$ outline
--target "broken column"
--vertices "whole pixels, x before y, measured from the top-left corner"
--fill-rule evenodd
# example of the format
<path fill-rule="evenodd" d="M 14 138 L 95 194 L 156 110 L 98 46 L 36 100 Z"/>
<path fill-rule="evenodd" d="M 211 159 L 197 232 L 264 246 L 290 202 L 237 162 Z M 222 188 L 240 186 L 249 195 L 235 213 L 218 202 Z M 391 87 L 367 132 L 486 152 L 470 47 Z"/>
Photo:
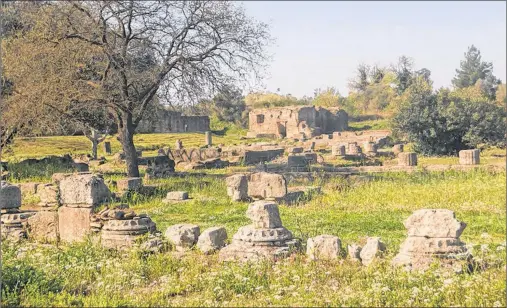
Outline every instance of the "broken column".
<path fill-rule="evenodd" d="M 403 152 L 398 154 L 398 165 L 401 166 L 417 166 L 417 154 L 413 152 Z"/>
<path fill-rule="evenodd" d="M 248 196 L 254 199 L 267 199 L 274 200 L 284 198 L 287 194 L 287 184 L 285 179 L 282 175 L 273 173 L 261 172 L 249 174 L 248 183 Z"/>
<path fill-rule="evenodd" d="M 199 226 L 191 224 L 178 224 L 169 227 L 165 232 L 165 236 L 172 245 L 174 245 L 177 251 L 184 251 L 190 248 L 196 244 L 198 240 L 200 234 L 200 230 Z"/>
<path fill-rule="evenodd" d="M 377 145 L 373 142 L 368 142 L 364 143 L 364 152 L 366 155 L 375 156 L 377 153 Z"/>
<path fill-rule="evenodd" d="M 307 242 L 307 249 L 306 253 L 310 259 L 315 260 L 331 260 L 339 258 L 341 253 L 341 241 L 338 237 L 331 235 L 320 235 L 313 238 L 309 238 Z"/>
<path fill-rule="evenodd" d="M 105 141 L 103 144 L 104 153 L 108 154 L 106 155 L 111 155 L 112 153 L 111 147 L 111 143 L 109 141 Z"/>
<path fill-rule="evenodd" d="M 293 247 L 297 246 L 297 242 L 293 240 L 292 232 L 283 227 L 277 204 L 269 201 L 257 201 L 249 205 L 246 215 L 252 222 L 252 224 L 239 228 L 238 232 L 232 237 L 232 243 L 221 250 L 218 257 L 222 261 L 257 261 L 263 259 L 274 259 L 288 255 Z"/>
<path fill-rule="evenodd" d="M 140 244 L 138 240 L 148 233 L 154 233 L 156 230 L 156 225 L 150 218 L 143 214 L 137 215 L 132 212 L 130 216 L 124 215 L 119 215 L 114 219 L 108 220 L 104 223 L 100 233 L 102 245 L 107 248 L 120 249 L 127 249 L 133 247 L 137 244 Z"/>
<path fill-rule="evenodd" d="M 345 156 L 346 154 L 346 149 L 344 145 L 336 145 L 332 146 L 332 155 L 335 156 Z"/>
<path fill-rule="evenodd" d="M 357 144 L 357 142 L 351 142 L 353 143 L 348 143 L 347 148 L 347 154 L 350 155 L 357 155 L 361 154 L 362 150 L 361 149 Z"/>
<path fill-rule="evenodd" d="M 472 256 L 465 247 L 465 243 L 461 242 L 459 238 L 466 226 L 466 224 L 457 220 L 453 211 L 444 209 L 424 209 L 416 211 L 404 221 L 404 225 L 408 233 L 408 237 L 401 245 L 400 251 L 396 257 L 392 261 L 394 265 L 404 266 L 408 269 L 426 270 L 433 261 L 439 260 L 441 265 L 445 267 L 452 267 L 456 266 L 460 267 L 465 264 L 469 265 L 472 260 Z"/>
<path fill-rule="evenodd" d="M 16 241 L 26 237 L 26 233 L 23 227 L 23 225 L 28 217 L 25 214 L 18 212 L 21 205 L 21 191 L 19 187 L 10 184 L 4 181 L 0 181 L 0 226 L 1 230 L 0 233 L 2 238 L 7 238 Z"/>
<path fill-rule="evenodd" d="M 211 147 L 212 145 L 212 136 L 211 131 L 206 131 L 205 134 L 205 146 L 207 147 Z"/>
<path fill-rule="evenodd" d="M 110 191 L 104 182 L 103 178 L 92 174 L 73 174 L 62 179 L 59 183 L 60 199 L 62 206 L 58 209 L 59 231 L 60 239 L 65 242 L 82 241 L 90 232 L 90 227 L 91 217 L 94 208 L 105 202 L 109 201 L 111 197 Z"/>
<path fill-rule="evenodd" d="M 231 197 L 232 201 L 241 201 L 248 200 L 248 179 L 246 175 L 242 174 L 236 174 L 238 175 L 233 175 L 226 178 L 227 195 Z"/>
<path fill-rule="evenodd" d="M 464 165 L 479 165 L 480 163 L 480 150 L 476 149 L 471 149 L 473 150 L 463 150 L 459 151 L 459 164 Z"/>

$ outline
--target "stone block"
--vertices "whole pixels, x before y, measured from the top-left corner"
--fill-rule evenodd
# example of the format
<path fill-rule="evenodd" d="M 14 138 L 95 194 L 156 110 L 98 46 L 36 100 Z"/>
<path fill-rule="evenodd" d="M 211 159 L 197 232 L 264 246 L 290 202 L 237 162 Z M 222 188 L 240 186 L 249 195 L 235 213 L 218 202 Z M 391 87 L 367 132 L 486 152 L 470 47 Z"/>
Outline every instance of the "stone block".
<path fill-rule="evenodd" d="M 213 146 L 212 145 L 212 135 L 210 131 L 206 131 L 205 134 L 205 145 L 209 147 Z"/>
<path fill-rule="evenodd" d="M 35 194 L 39 199 L 39 201 L 38 206 L 45 207 L 49 207 L 58 206 L 59 201 L 58 198 L 58 194 L 59 194 L 57 186 L 50 184 L 39 184 L 37 188 L 37 193 Z"/>
<path fill-rule="evenodd" d="M 399 155 L 398 154 L 404 151 L 404 145 L 402 144 L 395 144 L 392 149 L 392 150 L 395 155 Z"/>
<path fill-rule="evenodd" d="M 197 242 L 197 246 L 203 253 L 208 254 L 220 249 L 226 245 L 227 233 L 225 228 L 221 227 L 213 227 L 207 229 L 203 231 L 199 237 Z"/>
<path fill-rule="evenodd" d="M 351 260 L 356 261 L 361 261 L 360 254 L 362 248 L 359 246 L 355 244 L 353 244 L 347 246 L 348 256 Z"/>
<path fill-rule="evenodd" d="M 79 172 L 88 172 L 89 170 L 89 165 L 85 163 L 79 162 L 73 164 L 75 169 Z"/>
<path fill-rule="evenodd" d="M 176 201 L 183 200 L 187 200 L 188 198 L 188 192 L 184 191 L 174 191 L 172 192 L 168 192 L 165 199 L 168 200 L 178 200 Z"/>
<path fill-rule="evenodd" d="M 200 234 L 200 230 L 199 226 L 190 224 L 178 224 L 169 227 L 165 232 L 165 236 L 171 244 L 175 246 L 178 251 L 182 251 L 186 249 L 191 247 L 197 243 Z"/>
<path fill-rule="evenodd" d="M 59 226 L 58 213 L 55 211 L 39 211 L 34 215 L 29 217 L 27 221 L 28 234 L 28 238 L 36 241 L 45 242 L 54 242 L 58 241 L 58 224 Z"/>
<path fill-rule="evenodd" d="M 289 154 L 296 154 L 303 153 L 304 151 L 303 147 L 291 147 L 293 148 L 289 148 L 288 151 Z"/>
<path fill-rule="evenodd" d="M 19 208 L 21 205 L 22 196 L 21 198 L 21 190 L 18 186 L 12 185 L 6 182 L 2 181 L 0 184 L 0 209 L 8 209 Z"/>
<path fill-rule="evenodd" d="M 398 154 L 398 165 L 403 166 L 417 166 L 417 154 L 413 152 L 403 152 Z"/>
<path fill-rule="evenodd" d="M 367 153 L 377 153 L 377 145 L 373 142 L 367 142 L 365 143 L 364 144 L 364 152 Z"/>
<path fill-rule="evenodd" d="M 233 175 L 226 178 L 227 193 L 233 201 L 240 201 L 248 199 L 248 179 L 246 175 L 240 174 L 236 174 L 238 175 Z"/>
<path fill-rule="evenodd" d="M 118 191 L 124 192 L 127 191 L 137 191 L 141 186 L 142 188 L 142 178 L 137 177 L 133 177 L 131 178 L 121 179 L 116 182 Z"/>
<path fill-rule="evenodd" d="M 381 256 L 386 249 L 386 247 L 379 237 L 371 237 L 367 239 L 367 241 L 366 245 L 362 248 L 360 253 L 360 257 L 362 264 L 366 266 L 371 264 L 375 258 Z"/>
<path fill-rule="evenodd" d="M 338 237 L 331 235 L 320 235 L 315 237 L 308 239 L 307 244 L 307 249 L 306 253 L 309 258 L 313 260 L 331 260 L 339 258 L 341 253 L 341 241 Z"/>
<path fill-rule="evenodd" d="M 37 186 L 40 184 L 38 183 L 33 182 L 30 182 L 26 183 L 21 183 L 16 185 L 20 188 L 22 196 L 31 195 L 35 195 L 37 191 Z"/>
<path fill-rule="evenodd" d="M 283 175 L 271 173 L 263 172 L 255 173 L 250 175 L 248 185 L 248 195 L 253 198 L 262 199 L 284 198 L 287 193 L 287 184 L 285 179 Z"/>
<path fill-rule="evenodd" d="M 278 206 L 276 203 L 268 201 L 257 201 L 250 204 L 247 210 L 246 215 L 252 222 L 254 228 L 263 229 L 279 228 L 283 226 L 280 218 Z"/>
<path fill-rule="evenodd" d="M 301 172 L 308 172 L 309 170 L 309 163 L 305 155 L 289 155 L 288 157 L 288 161 L 287 165 L 290 171 Z"/>
<path fill-rule="evenodd" d="M 335 156 L 345 156 L 346 154 L 346 149 L 344 145 L 336 145 L 332 146 L 332 155 Z"/>
<path fill-rule="evenodd" d="M 92 208 L 76 208 L 63 206 L 58 209 L 58 228 L 61 241 L 66 242 L 83 241 L 88 234 L 90 233 L 91 229 L 90 223 L 91 223 Z"/>
<path fill-rule="evenodd" d="M 453 211 L 445 209 L 422 209 L 416 211 L 404 221 L 404 225 L 408 232 L 408 236 L 443 238 L 458 238 L 466 227 L 466 223 L 458 221 L 455 217 L 455 213 Z"/>
<path fill-rule="evenodd" d="M 104 151 L 107 155 L 111 155 L 112 153 L 111 147 L 111 143 L 107 141 L 106 140 L 103 144 L 103 149 Z"/>
<path fill-rule="evenodd" d="M 464 165 L 479 165 L 480 163 L 480 150 L 476 149 L 471 149 L 473 150 L 463 150 L 459 151 L 459 164 Z"/>
<path fill-rule="evenodd" d="M 61 180 L 59 186 L 60 196 L 60 200 L 63 205 L 74 207 L 94 207 L 109 200 L 111 196 L 109 189 L 105 184 L 102 178 L 92 174 L 74 174 L 66 177 Z"/>

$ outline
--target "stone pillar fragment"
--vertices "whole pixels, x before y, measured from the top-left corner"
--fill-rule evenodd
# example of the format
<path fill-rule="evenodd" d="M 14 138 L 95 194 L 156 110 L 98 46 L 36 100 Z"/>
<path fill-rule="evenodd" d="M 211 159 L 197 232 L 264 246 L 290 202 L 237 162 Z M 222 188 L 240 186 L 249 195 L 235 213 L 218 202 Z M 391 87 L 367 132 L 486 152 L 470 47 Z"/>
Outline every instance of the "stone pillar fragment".
<path fill-rule="evenodd" d="M 206 131 L 205 134 L 205 144 L 207 147 L 211 147 L 212 145 L 212 135 L 211 131 Z"/>
<path fill-rule="evenodd" d="M 108 141 L 106 141 L 103 143 L 103 147 L 104 151 L 107 155 L 111 155 L 112 153 L 111 147 L 111 143 Z"/>
<path fill-rule="evenodd" d="M 344 145 L 334 145 L 332 148 L 332 155 L 335 156 L 345 156 L 346 154 L 346 149 Z"/>
<path fill-rule="evenodd" d="M 479 165 L 480 163 L 480 151 L 477 149 L 473 149 L 471 150 L 463 150 L 459 151 L 459 164 L 464 165 Z"/>
<path fill-rule="evenodd" d="M 417 166 L 417 154 L 413 152 L 403 152 L 398 154 L 398 165 L 401 166 Z"/>

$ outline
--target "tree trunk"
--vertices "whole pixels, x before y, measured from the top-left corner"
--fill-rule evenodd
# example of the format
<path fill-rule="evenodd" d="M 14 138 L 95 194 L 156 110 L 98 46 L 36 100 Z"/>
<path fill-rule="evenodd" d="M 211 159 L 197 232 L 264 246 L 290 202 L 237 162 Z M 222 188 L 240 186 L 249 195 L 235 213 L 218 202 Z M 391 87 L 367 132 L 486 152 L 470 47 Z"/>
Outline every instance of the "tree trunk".
<path fill-rule="evenodd" d="M 97 159 L 98 153 L 97 155 L 98 148 L 98 144 L 96 140 L 91 140 L 92 144 L 92 156 L 93 160 L 97 160 Z"/>
<path fill-rule="evenodd" d="M 133 140 L 135 130 L 132 119 L 132 114 L 128 113 L 123 115 L 122 120 L 118 128 L 119 130 L 119 140 L 122 145 L 122 148 L 125 155 L 125 159 L 127 166 L 127 171 L 128 177 L 139 177 L 139 169 L 138 165 L 136 149 Z"/>

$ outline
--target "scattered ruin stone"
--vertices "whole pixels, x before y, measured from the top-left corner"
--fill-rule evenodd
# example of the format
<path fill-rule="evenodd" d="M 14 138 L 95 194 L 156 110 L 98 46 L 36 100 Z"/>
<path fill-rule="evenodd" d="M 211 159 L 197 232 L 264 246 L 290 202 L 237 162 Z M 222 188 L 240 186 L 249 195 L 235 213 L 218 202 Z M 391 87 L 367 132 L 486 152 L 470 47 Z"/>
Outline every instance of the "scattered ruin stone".
<path fill-rule="evenodd" d="M 459 151 L 459 164 L 464 165 L 479 165 L 480 163 L 480 150 L 476 149 L 471 149 L 473 150 L 463 150 Z"/>
<path fill-rule="evenodd" d="M 303 147 L 291 147 L 293 148 L 289 148 L 288 151 L 289 154 L 296 154 L 303 153 L 304 150 Z"/>
<path fill-rule="evenodd" d="M 26 183 L 21 183 L 16 185 L 20 188 L 22 196 L 31 195 L 35 195 L 37 191 L 37 186 L 40 184 L 38 183 L 33 182 L 30 182 Z"/>
<path fill-rule="evenodd" d="M 142 185 L 142 179 L 138 177 L 131 177 L 133 178 L 129 178 L 117 180 L 117 187 L 118 191 L 123 192 L 131 191 L 135 191 L 139 190 Z"/>
<path fill-rule="evenodd" d="M 179 139 L 178 139 L 175 144 L 175 148 L 176 150 L 180 150 L 183 149 L 183 144 L 181 140 Z"/>
<path fill-rule="evenodd" d="M 257 164 L 257 163 L 269 161 L 279 156 L 283 155 L 284 151 L 286 151 L 282 148 L 278 148 L 280 149 L 262 150 L 245 150 L 244 153 L 244 163 L 248 165 Z"/>
<path fill-rule="evenodd" d="M 156 224 L 148 217 L 143 217 L 135 216 L 128 219 L 113 219 L 104 222 L 101 232 L 101 244 L 107 248 L 120 249 L 118 250 L 131 248 L 137 244 L 139 238 L 148 233 L 156 231 Z"/>
<path fill-rule="evenodd" d="M 338 237 L 331 235 L 321 235 L 308 239 L 307 244 L 307 249 L 306 253 L 311 260 L 331 260 L 339 258 L 341 253 L 341 241 Z"/>
<path fill-rule="evenodd" d="M 312 143 L 311 141 L 307 151 L 309 152 L 313 152 L 315 149 L 315 141 L 312 141 Z"/>
<path fill-rule="evenodd" d="M 353 244 L 347 246 L 349 260 L 350 259 L 354 261 L 361 261 L 360 253 L 362 248 L 359 246 L 355 244 Z"/>
<path fill-rule="evenodd" d="M 92 174 L 73 174 L 62 179 L 59 184 L 60 200 L 62 204 L 68 207 L 95 207 L 102 203 L 106 202 L 112 197 L 108 187 L 105 184 L 103 178 Z"/>
<path fill-rule="evenodd" d="M 106 153 L 107 155 L 111 155 L 112 153 L 111 147 L 111 143 L 109 141 L 105 141 L 103 144 L 103 149 L 105 154 Z"/>
<path fill-rule="evenodd" d="M 371 264 L 374 260 L 375 258 L 379 257 L 385 252 L 386 248 L 385 244 L 383 243 L 379 237 L 369 237 L 365 246 L 361 249 L 360 256 L 361 261 L 363 265 L 367 266 Z"/>
<path fill-rule="evenodd" d="M 27 222 L 28 234 L 28 238 L 36 241 L 45 242 L 54 242 L 58 241 L 58 213 L 55 211 L 39 211 L 32 216 L 28 218 Z"/>
<path fill-rule="evenodd" d="M 88 234 L 90 234 L 91 230 L 90 225 L 93 208 L 80 208 L 63 206 L 58 209 L 58 227 L 60 239 L 61 241 L 66 242 L 83 241 Z"/>
<path fill-rule="evenodd" d="M 219 257 L 220 261 L 257 261 L 263 259 L 273 259 L 287 256 L 293 248 L 299 247 L 298 241 L 293 240 L 292 233 L 281 225 L 281 220 L 279 216 L 277 205 L 264 206 L 267 204 L 274 204 L 261 201 L 251 203 L 247 211 L 249 217 L 253 218 L 253 224 L 239 228 L 238 232 L 233 236 L 231 244 L 220 250 Z M 277 226 L 272 228 L 258 228 L 254 226 Z"/>
<path fill-rule="evenodd" d="M 342 156 L 342 157 L 346 155 L 346 149 L 344 145 L 334 145 L 332 148 L 332 155 L 335 156 Z"/>
<path fill-rule="evenodd" d="M 362 152 L 361 148 L 357 145 L 357 142 L 351 142 L 353 143 L 348 143 L 347 148 L 347 155 L 358 155 L 362 153 Z"/>
<path fill-rule="evenodd" d="M 58 187 L 52 184 L 39 184 L 37 187 L 37 191 L 35 195 L 39 198 L 39 201 L 38 206 L 43 207 L 57 207 L 59 204 L 58 194 L 59 195 Z"/>
<path fill-rule="evenodd" d="M 304 153 L 304 156 L 308 163 L 309 164 L 314 164 L 319 162 L 319 155 L 316 154 L 318 153 Z"/>
<path fill-rule="evenodd" d="M 190 248 L 196 244 L 198 240 L 200 234 L 200 230 L 199 226 L 190 224 L 178 224 L 169 227 L 165 232 L 165 236 L 171 244 L 173 244 L 178 251 L 183 251 L 186 249 Z"/>
<path fill-rule="evenodd" d="M 283 175 L 271 173 L 263 172 L 254 173 L 249 176 L 248 187 L 248 195 L 255 199 L 270 199 L 283 198 L 287 193 L 287 184 L 285 179 Z"/>
<path fill-rule="evenodd" d="M 166 202 L 174 201 L 178 201 L 187 200 L 188 198 L 188 192 L 184 191 L 171 191 L 173 192 L 168 192 L 165 199 L 162 201 L 168 201 Z"/>
<path fill-rule="evenodd" d="M 375 156 L 377 153 L 377 145 L 373 142 L 366 142 L 364 145 L 364 153 L 370 156 Z"/>
<path fill-rule="evenodd" d="M 470 266 L 473 258 L 467 249 L 465 243 L 461 242 L 459 238 L 466 226 L 466 224 L 457 220 L 453 211 L 442 209 L 422 209 L 415 212 L 403 223 L 408 233 L 408 237 L 401 245 L 400 251 L 397 256 L 393 259 L 393 264 L 403 266 L 407 269 L 425 270 L 437 259 L 443 267 L 458 267 L 460 270 L 463 265 Z"/>
<path fill-rule="evenodd" d="M 402 152 L 398 154 L 398 165 L 401 166 L 417 166 L 417 154 L 413 152 Z"/>
<path fill-rule="evenodd" d="M 23 226 L 28 218 L 28 215 L 21 213 L 14 213 L 10 214 L 2 214 L 0 217 L 0 225 L 1 233 L 0 231 L 1 238 L 5 239 L 9 239 L 13 241 L 18 241 L 22 239 L 26 238 L 26 232 Z"/>
<path fill-rule="evenodd" d="M 287 167 L 289 171 L 294 172 L 309 172 L 309 162 L 305 155 L 289 155 L 288 158 L 287 163 Z"/>
<path fill-rule="evenodd" d="M 21 205 L 21 191 L 19 187 L 8 183 L 3 180 L 0 184 L 0 209 L 10 209 L 19 208 Z"/>
<path fill-rule="evenodd" d="M 212 145 L 212 136 L 211 131 L 206 131 L 205 134 L 205 146 L 207 147 L 211 147 Z"/>
<path fill-rule="evenodd" d="M 226 178 L 227 195 L 231 197 L 232 201 L 241 201 L 248 200 L 248 179 L 246 175 L 240 174 L 236 174 L 238 175 L 233 175 Z"/>
<path fill-rule="evenodd" d="M 404 145 L 402 144 L 395 144 L 392 149 L 392 150 L 395 155 L 399 155 L 398 154 L 404 151 Z"/>
<path fill-rule="evenodd" d="M 139 165 L 147 165 L 148 167 L 146 170 L 146 179 L 155 178 L 162 178 L 170 176 L 174 173 L 175 162 L 167 156 L 154 156 L 152 157 L 145 157 L 139 160 Z"/>
<path fill-rule="evenodd" d="M 221 227 L 213 227 L 207 229 L 203 231 L 199 237 L 197 242 L 197 246 L 203 253 L 207 254 L 211 253 L 220 249 L 226 245 L 227 233 L 225 228 Z"/>

